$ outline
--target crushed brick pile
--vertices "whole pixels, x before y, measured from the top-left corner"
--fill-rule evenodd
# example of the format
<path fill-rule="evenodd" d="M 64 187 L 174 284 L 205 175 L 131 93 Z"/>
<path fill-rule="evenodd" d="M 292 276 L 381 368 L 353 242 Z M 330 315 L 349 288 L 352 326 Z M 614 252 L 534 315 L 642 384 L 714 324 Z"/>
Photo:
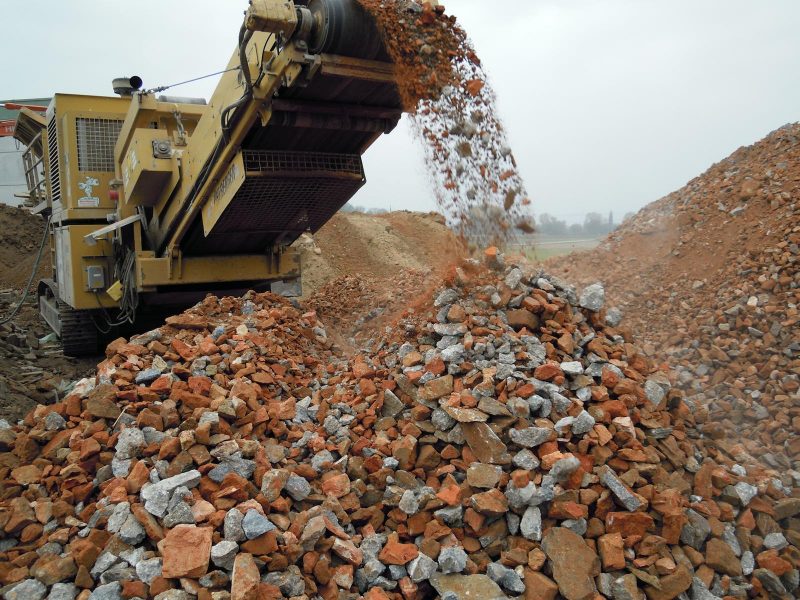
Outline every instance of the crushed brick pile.
<path fill-rule="evenodd" d="M 750 147 L 743 147 L 677 191 L 649 205 L 625 223 L 596 250 L 553 260 L 547 266 L 577 282 L 588 283 L 601 279 L 607 285 L 610 298 L 624 310 L 627 323 L 650 348 L 652 356 L 673 366 L 676 384 L 685 390 L 702 432 L 722 448 L 739 443 L 741 450 L 777 469 L 800 468 L 800 312 L 800 205 L 800 123 L 782 127 Z"/>
<path fill-rule="evenodd" d="M 72 394 L 57 405 L 37 407 L 18 427 L 0 426 L 0 582 L 9 600 L 155 598 L 159 600 L 287 598 L 501 598 L 552 599 L 789 598 L 797 593 L 800 562 L 800 475 L 738 460 L 697 435 L 694 414 L 681 394 L 618 326 L 615 312 L 604 310 L 604 288 L 594 285 L 577 294 L 556 277 L 508 266 L 492 248 L 485 254 L 492 271 L 471 260 L 463 263 L 424 307 L 403 319 L 371 350 L 349 358 L 332 343 L 317 315 L 270 294 L 218 299 L 211 297 L 157 330 L 111 344 L 95 376 L 79 383 Z"/>
<path fill-rule="evenodd" d="M 515 228 L 532 232 L 528 211 L 529 199 L 497 110 L 495 96 L 479 59 L 469 39 L 454 17 L 446 15 L 444 7 L 436 3 L 405 0 L 357 0 L 374 16 L 383 35 L 385 45 L 396 66 L 398 88 L 405 107 L 411 114 L 411 122 L 416 136 L 420 139 L 437 203 L 451 225 L 466 237 L 478 243 L 490 240 L 507 240 Z"/>

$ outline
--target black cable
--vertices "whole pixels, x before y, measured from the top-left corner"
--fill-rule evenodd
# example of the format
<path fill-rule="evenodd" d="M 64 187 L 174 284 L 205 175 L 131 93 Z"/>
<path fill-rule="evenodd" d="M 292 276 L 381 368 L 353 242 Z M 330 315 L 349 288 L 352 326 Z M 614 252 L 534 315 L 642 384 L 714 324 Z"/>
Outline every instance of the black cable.
<path fill-rule="evenodd" d="M 7 323 L 13 319 L 18 313 L 30 293 L 30 287 L 35 276 L 38 271 L 42 256 L 45 243 L 49 235 L 49 227 L 51 220 L 51 216 L 48 216 L 42 238 L 39 247 L 36 260 L 27 282 L 26 286 L 18 303 L 9 315 L 0 321 L 0 325 Z"/>
<path fill-rule="evenodd" d="M 237 70 L 240 68 L 239 66 L 227 69 L 195 78 L 177 83 L 165 86 L 161 86 L 149 89 L 144 93 L 157 93 L 165 91 L 171 88 L 201 80 L 218 75 Z"/>

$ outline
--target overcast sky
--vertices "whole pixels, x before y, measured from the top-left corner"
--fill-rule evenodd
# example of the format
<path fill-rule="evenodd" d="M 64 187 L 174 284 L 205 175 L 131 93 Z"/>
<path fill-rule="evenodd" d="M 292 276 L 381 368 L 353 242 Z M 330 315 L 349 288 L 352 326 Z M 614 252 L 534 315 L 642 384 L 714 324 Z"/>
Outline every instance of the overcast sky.
<path fill-rule="evenodd" d="M 592 210 L 621 216 L 676 189 L 740 146 L 750 144 L 783 124 L 800 120 L 800 8 L 798 0 L 535 0 L 501 3 L 478 0 L 451 0 L 445 4 L 471 36 L 498 95 L 499 108 L 537 213 L 548 212 L 573 222 Z M 140 74 L 148 87 L 177 82 L 224 68 L 235 44 L 245 0 L 87 0 L 71 1 L 42 0 L 5 6 L 4 32 L 1 38 L 0 98 L 49 96 L 56 92 L 111 94 L 110 79 L 120 75 Z M 424 178 L 420 155 L 405 124 L 376 144 L 365 157 L 368 184 L 353 201 L 364 206 L 426 210 L 435 208 Z M 211 96 L 215 78 L 170 90 L 175 95 Z"/>

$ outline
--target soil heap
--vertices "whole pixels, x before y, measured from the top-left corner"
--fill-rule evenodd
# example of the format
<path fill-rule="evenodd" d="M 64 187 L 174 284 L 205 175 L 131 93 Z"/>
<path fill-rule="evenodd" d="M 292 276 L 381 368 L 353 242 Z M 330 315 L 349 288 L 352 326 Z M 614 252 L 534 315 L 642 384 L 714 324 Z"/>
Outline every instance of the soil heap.
<path fill-rule="evenodd" d="M 609 322 L 601 286 L 591 286 L 579 294 L 555 277 L 504 265 L 503 257 L 491 248 L 485 256 L 493 271 L 465 261 L 426 304 L 404 318 L 370 351 L 349 358 L 332 343 L 319 317 L 270 294 L 206 300 L 152 332 L 111 344 L 94 377 L 82 380 L 63 402 L 34 409 L 20 426 L 0 425 L 0 581 L 8 600 L 63 598 L 248 599 L 294 597 L 397 599 L 433 598 L 622 599 L 717 598 L 788 598 L 797 593 L 800 562 L 800 474 L 772 471 L 697 435 L 695 415 L 663 369 L 656 369 L 629 335 Z"/>
<path fill-rule="evenodd" d="M 344 344 L 357 346 L 374 335 L 385 324 L 389 324 L 397 315 L 418 303 L 421 298 L 427 299 L 454 263 L 460 259 L 463 247 L 440 214 L 399 211 L 377 215 L 352 212 L 338 214 L 316 234 L 311 242 L 301 241 L 304 297 L 306 306 L 316 311 L 318 315 Z"/>
<path fill-rule="evenodd" d="M 527 213 L 528 197 L 496 108 L 496 99 L 480 61 L 469 39 L 454 17 L 445 15 L 444 7 L 435 2 L 418 3 L 408 0 L 358 0 L 376 19 L 388 51 L 395 63 L 398 86 L 405 108 L 411 115 L 412 126 L 424 149 L 426 166 L 440 210 L 447 216 L 449 223 L 472 241 L 505 240 L 514 226 L 527 231 L 531 230 Z"/>
<path fill-rule="evenodd" d="M 27 210 L 9 206 L 0 203 L 0 290 L 7 288 L 17 289 L 23 286 L 27 281 L 34 264 L 41 239 L 44 232 L 45 223 L 40 216 L 34 215 Z M 42 262 L 47 263 L 45 268 L 40 269 L 40 273 L 46 273 L 49 269 L 49 261 L 46 256 Z"/>
<path fill-rule="evenodd" d="M 547 266 L 584 285 L 601 278 L 608 287 L 610 299 L 624 310 L 629 326 L 651 344 L 654 355 L 674 367 L 675 382 L 686 391 L 702 431 L 721 445 L 740 443 L 745 451 L 775 468 L 800 468 L 800 340 L 798 333 L 800 290 L 800 123 L 779 128 L 754 145 L 741 148 L 678 191 L 647 206 L 615 232 L 597 250 L 553 260 Z"/>

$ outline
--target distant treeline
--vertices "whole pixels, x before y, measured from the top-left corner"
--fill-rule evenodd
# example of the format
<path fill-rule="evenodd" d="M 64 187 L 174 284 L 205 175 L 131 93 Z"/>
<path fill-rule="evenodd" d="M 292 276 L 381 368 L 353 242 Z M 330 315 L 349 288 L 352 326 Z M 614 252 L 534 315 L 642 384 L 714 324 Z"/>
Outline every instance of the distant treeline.
<path fill-rule="evenodd" d="M 544 235 L 580 237 L 599 237 L 607 234 L 614 230 L 619 223 L 615 221 L 613 212 L 609 212 L 606 217 L 596 211 L 586 214 L 582 223 L 574 223 L 568 224 L 565 220 L 561 220 L 548 213 L 542 213 L 535 218 L 535 225 L 536 233 Z M 385 208 L 368 208 L 347 203 L 340 211 L 345 212 L 357 212 L 367 214 L 382 214 L 390 211 Z M 635 213 L 627 213 L 623 219 L 627 219 Z"/>
<path fill-rule="evenodd" d="M 558 236 L 587 236 L 594 237 L 606 235 L 615 229 L 618 224 L 614 219 L 613 212 L 609 212 L 606 218 L 601 213 L 593 212 L 586 214 L 583 223 L 577 223 L 567 224 L 566 220 L 561 220 L 547 213 L 543 213 L 536 217 L 536 230 L 539 234 Z M 627 213 L 625 217 L 626 219 L 634 213 Z"/>
<path fill-rule="evenodd" d="M 382 208 L 369 208 L 358 206 L 353 205 L 348 202 L 341 208 L 341 212 L 355 212 L 367 214 L 383 214 L 389 212 L 389 210 Z"/>

